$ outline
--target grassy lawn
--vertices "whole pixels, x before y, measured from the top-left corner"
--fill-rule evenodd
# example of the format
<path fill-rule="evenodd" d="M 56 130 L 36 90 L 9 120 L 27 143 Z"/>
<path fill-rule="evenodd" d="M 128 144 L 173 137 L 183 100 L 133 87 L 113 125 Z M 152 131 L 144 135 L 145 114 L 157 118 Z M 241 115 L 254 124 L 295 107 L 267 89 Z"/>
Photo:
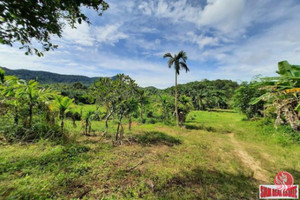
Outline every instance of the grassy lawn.
<path fill-rule="evenodd" d="M 279 171 L 284 170 L 291 172 L 294 176 L 296 185 L 300 183 L 300 164 L 298 160 L 300 156 L 300 146 L 287 136 L 284 130 L 274 130 L 271 125 L 263 125 L 257 121 L 243 121 L 243 116 L 239 114 L 230 112 L 194 112 L 189 114 L 186 128 L 179 128 L 158 124 L 142 124 L 134 123 L 131 132 L 124 126 L 126 137 L 122 146 L 113 146 L 111 139 L 101 137 L 101 133 L 104 129 L 104 122 L 93 122 L 94 136 L 87 137 L 81 135 L 81 124 L 77 121 L 77 127 L 73 128 L 72 123 L 68 121 L 67 125 L 73 142 L 57 143 L 46 141 L 30 144 L 0 144 L 0 199 L 132 199 L 257 199 L 258 193 L 258 185 L 263 181 L 255 179 L 255 172 L 239 156 L 230 136 L 230 133 L 247 154 L 255 159 L 262 169 L 270 184 L 273 184 L 274 177 Z M 115 123 L 110 123 L 110 133 L 114 133 Z"/>

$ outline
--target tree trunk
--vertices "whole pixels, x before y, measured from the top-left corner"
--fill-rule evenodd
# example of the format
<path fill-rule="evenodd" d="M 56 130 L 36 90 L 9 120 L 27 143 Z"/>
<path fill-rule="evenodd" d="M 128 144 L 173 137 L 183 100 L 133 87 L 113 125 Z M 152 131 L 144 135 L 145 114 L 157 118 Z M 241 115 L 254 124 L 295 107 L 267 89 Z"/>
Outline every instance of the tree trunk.
<path fill-rule="evenodd" d="M 72 119 L 73 127 L 76 128 L 77 127 L 76 122 L 75 116 L 72 114 Z"/>
<path fill-rule="evenodd" d="M 14 121 L 15 125 L 18 125 L 19 118 L 18 113 L 18 111 L 16 107 L 15 110 L 15 114 Z"/>
<path fill-rule="evenodd" d="M 88 133 L 88 120 L 86 120 L 85 123 L 85 135 L 89 134 Z"/>
<path fill-rule="evenodd" d="M 107 133 L 108 131 L 108 118 L 106 116 L 105 123 L 105 132 L 103 133 Z"/>
<path fill-rule="evenodd" d="M 108 131 L 108 121 L 110 117 L 113 113 L 113 109 L 109 114 L 108 113 L 105 119 L 105 130 L 104 134 L 106 134 Z"/>
<path fill-rule="evenodd" d="M 131 131 L 131 127 L 132 123 L 131 115 L 129 115 L 129 131 Z"/>
<path fill-rule="evenodd" d="M 143 114 L 142 105 L 141 103 L 140 112 L 140 117 L 142 124 L 143 122 Z"/>
<path fill-rule="evenodd" d="M 121 114 L 118 124 L 117 128 L 116 137 L 117 138 L 115 138 L 117 142 L 119 137 L 119 133 L 121 122 L 122 122 L 123 114 Z"/>
<path fill-rule="evenodd" d="M 33 127 L 32 126 L 33 110 L 33 106 L 31 103 L 29 106 L 29 128 Z"/>
<path fill-rule="evenodd" d="M 90 135 L 92 128 L 91 121 L 90 123 L 89 121 L 89 127 L 88 132 Z"/>
<path fill-rule="evenodd" d="M 61 117 L 61 133 L 63 136 L 64 128 L 64 115 L 62 112 Z"/>
<path fill-rule="evenodd" d="M 175 69 L 175 109 L 176 121 L 176 125 L 179 126 L 179 120 L 178 109 L 178 105 L 177 102 L 178 104 L 177 97 L 177 72 Z"/>

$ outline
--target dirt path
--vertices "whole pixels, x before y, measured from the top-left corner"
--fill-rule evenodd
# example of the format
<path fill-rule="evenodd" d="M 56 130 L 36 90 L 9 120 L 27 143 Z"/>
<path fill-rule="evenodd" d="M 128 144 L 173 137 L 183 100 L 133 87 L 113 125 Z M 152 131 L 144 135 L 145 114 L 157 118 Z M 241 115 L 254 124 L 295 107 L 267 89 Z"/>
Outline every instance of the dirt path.
<path fill-rule="evenodd" d="M 234 134 L 233 133 L 229 133 L 231 134 L 228 134 L 234 147 L 236 154 L 237 154 L 244 165 L 249 168 L 254 172 L 254 178 L 262 182 L 263 183 L 268 183 L 269 179 L 269 178 L 267 175 L 267 171 L 263 169 L 262 168 L 259 162 L 255 160 L 252 156 L 247 153 L 238 141 L 234 138 Z"/>

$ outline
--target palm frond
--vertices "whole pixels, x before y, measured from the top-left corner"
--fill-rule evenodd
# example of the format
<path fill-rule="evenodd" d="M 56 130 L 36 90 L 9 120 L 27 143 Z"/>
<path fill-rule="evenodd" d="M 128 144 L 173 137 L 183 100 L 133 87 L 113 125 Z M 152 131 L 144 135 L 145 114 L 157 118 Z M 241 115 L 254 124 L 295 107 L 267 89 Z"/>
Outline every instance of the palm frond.
<path fill-rule="evenodd" d="M 163 58 L 169 58 L 167 57 L 172 58 L 174 57 L 170 54 L 172 53 L 165 53 L 163 56 Z"/>
<path fill-rule="evenodd" d="M 188 67 L 185 62 L 180 62 L 179 65 L 180 63 L 180 68 L 184 69 L 186 72 L 190 71 Z"/>
<path fill-rule="evenodd" d="M 171 68 L 175 60 L 173 59 L 175 58 L 170 58 L 168 62 L 168 67 Z"/>
<path fill-rule="evenodd" d="M 185 51 L 181 51 L 177 54 L 176 59 L 180 60 L 181 58 L 185 63 L 187 59 L 188 59 Z"/>

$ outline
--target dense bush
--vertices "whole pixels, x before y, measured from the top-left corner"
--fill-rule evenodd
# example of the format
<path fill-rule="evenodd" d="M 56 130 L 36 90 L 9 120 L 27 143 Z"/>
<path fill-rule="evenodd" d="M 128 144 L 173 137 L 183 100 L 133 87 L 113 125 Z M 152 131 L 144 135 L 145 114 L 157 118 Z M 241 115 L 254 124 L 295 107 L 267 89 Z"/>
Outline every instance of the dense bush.
<path fill-rule="evenodd" d="M 36 123 L 30 128 L 26 128 L 21 125 L 6 126 L 5 128 L 1 130 L 1 131 L 8 142 L 25 141 L 35 141 L 41 139 L 46 139 L 50 138 L 54 139 L 62 136 L 60 131 L 60 127 L 57 125 L 49 125 L 45 123 L 41 122 L 37 123 Z"/>
<path fill-rule="evenodd" d="M 259 89 L 259 84 L 258 86 L 256 82 L 249 83 L 245 82 L 243 82 L 239 88 L 235 91 L 233 98 L 233 107 L 240 111 L 246 115 L 248 119 L 252 118 L 256 116 L 262 116 L 262 112 L 264 109 L 264 103 L 260 102 L 254 105 L 251 104 L 252 101 L 257 98 L 264 94 L 265 91 Z"/>

